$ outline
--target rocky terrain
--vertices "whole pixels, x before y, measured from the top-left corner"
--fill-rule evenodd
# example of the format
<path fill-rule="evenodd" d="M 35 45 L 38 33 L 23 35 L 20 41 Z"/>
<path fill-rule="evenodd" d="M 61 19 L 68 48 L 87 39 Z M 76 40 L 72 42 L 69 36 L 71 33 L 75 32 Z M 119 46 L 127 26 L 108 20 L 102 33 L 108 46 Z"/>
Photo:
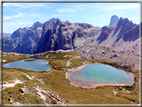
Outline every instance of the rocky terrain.
<path fill-rule="evenodd" d="M 42 30 L 42 23 L 40 22 L 36 22 L 32 25 L 34 26 L 24 28 L 20 28 L 15 31 L 11 36 L 12 37 L 4 37 L 3 40 L 3 51 L 6 52 L 16 52 L 20 53 L 29 54 L 34 53 L 35 48 L 36 49 L 38 41 L 41 36 Z"/>
<path fill-rule="evenodd" d="M 100 35 L 94 42 L 90 43 L 92 45 L 97 45 L 109 47 L 119 47 L 132 48 L 137 50 L 139 49 L 139 41 L 140 39 L 139 34 L 139 30 L 140 24 L 138 25 L 134 24 L 126 18 L 125 19 L 121 18 L 120 19 L 117 24 L 116 24 L 109 26 L 105 26 L 103 27 Z M 138 52 L 140 51 L 136 51 Z"/>
<path fill-rule="evenodd" d="M 34 97 L 38 97 L 43 100 L 43 103 L 47 105 L 52 104 L 59 104 L 63 105 L 65 103 L 64 99 L 59 98 L 59 95 L 58 94 L 48 90 L 46 90 L 41 87 L 36 83 L 34 83 L 35 85 L 32 90 L 35 90 L 37 92 L 37 96 Z M 16 87 L 17 83 L 18 84 L 26 85 L 22 88 L 18 88 L 18 90 L 17 91 L 24 96 L 24 94 L 30 94 L 30 86 L 27 86 L 25 81 L 23 81 L 19 80 L 15 75 L 15 77 L 13 77 L 17 79 L 12 79 L 14 80 L 10 83 L 9 82 L 5 80 L 3 83 L 4 83 L 3 85 L 3 89 L 1 90 L 4 90 L 4 93 L 7 88 L 11 88 Z M 36 75 L 35 73 L 35 75 L 31 77 L 25 73 L 22 72 L 21 74 L 31 81 L 36 81 L 37 83 L 37 81 L 43 84 L 45 83 L 41 80 L 43 79 L 39 79 L 35 77 Z M 15 98 L 12 98 L 12 94 L 10 98 L 8 98 L 9 103 L 13 104 L 14 105 L 20 105 L 22 104 L 23 106 L 23 103 L 19 102 L 16 101 Z M 37 103 L 39 103 L 38 100 Z M 35 94 L 34 92 L 33 94 Z"/>
<path fill-rule="evenodd" d="M 58 19 L 52 19 L 44 23 L 42 35 L 38 43 L 37 53 L 44 52 L 51 50 L 56 50 L 61 49 L 65 50 L 70 49 L 74 49 L 78 47 L 87 45 L 94 46 L 116 47 L 121 47 L 130 49 L 130 48 L 138 53 L 139 53 L 139 41 L 140 39 L 139 34 L 139 30 L 140 24 L 137 25 L 132 23 L 132 21 L 130 21 L 126 18 L 120 18 L 118 22 L 109 26 L 105 26 L 101 28 L 97 28 L 91 25 L 84 23 L 70 23 L 69 21 L 63 22 L 62 22 Z M 111 20 L 116 19 L 114 18 L 116 17 L 112 16 Z"/>
<path fill-rule="evenodd" d="M 42 23 L 38 22 L 34 23 L 32 27 L 20 28 L 14 32 L 11 36 L 12 37 L 7 37 L 3 38 L 3 51 L 6 52 L 16 52 L 24 54 L 33 54 L 36 56 L 42 56 L 44 52 L 61 50 L 72 50 L 79 51 L 82 58 L 93 59 L 98 58 L 102 59 L 105 58 L 113 60 L 117 60 L 117 65 L 125 66 L 129 69 L 135 70 L 139 69 L 139 59 L 140 53 L 139 55 L 140 48 L 139 50 L 140 43 L 139 30 L 141 23 L 137 25 L 130 21 L 126 18 L 119 18 L 115 15 L 114 14 L 111 18 L 109 26 L 105 26 L 101 28 L 95 27 L 89 24 L 85 23 L 72 23 L 68 21 L 62 22 L 57 18 L 53 18 L 46 22 L 42 24 Z M 134 67 L 128 67 L 128 65 Z M 35 54 L 37 53 L 42 53 L 40 54 Z"/>
<path fill-rule="evenodd" d="M 74 50 L 81 52 L 80 53 L 81 57 L 89 59 L 105 59 L 110 60 L 105 62 L 112 62 L 110 61 L 116 62 L 115 65 L 126 69 L 129 70 L 134 70 L 132 71 L 138 70 L 140 69 L 139 64 L 139 56 L 140 58 L 138 51 L 137 53 L 134 49 L 130 48 L 124 48 L 118 47 L 112 48 L 112 47 L 96 46 L 88 46 L 84 47 L 79 47 Z"/>
<path fill-rule="evenodd" d="M 92 25 L 85 23 L 72 23 L 68 21 L 62 22 L 57 18 L 53 18 L 46 22 L 42 24 L 42 23 L 38 22 L 34 23 L 32 27 L 20 28 L 14 32 L 11 36 L 12 37 L 7 37 L 3 38 L 3 51 L 6 52 L 15 52 L 22 53 L 26 54 L 41 53 L 52 50 L 55 51 L 61 49 L 65 50 L 76 49 L 76 48 L 88 45 L 91 46 L 96 46 L 115 47 L 132 48 L 135 52 L 139 53 L 139 43 L 140 39 L 139 34 L 139 28 L 141 23 L 137 25 L 130 21 L 126 18 L 119 18 L 115 15 L 114 14 L 111 18 L 109 26 L 105 26 L 101 28 L 92 26 Z"/>
<path fill-rule="evenodd" d="M 37 52 L 38 53 L 45 52 L 51 50 L 56 50 L 61 49 L 65 50 L 72 49 L 76 48 L 76 47 L 84 45 L 88 43 L 92 40 L 92 38 L 99 35 L 101 31 L 101 28 L 96 28 L 89 24 L 83 23 L 71 23 L 68 21 L 62 22 L 57 18 L 58 19 L 53 18 L 43 24 L 43 28 L 42 35 L 38 43 Z"/>
<path fill-rule="evenodd" d="M 48 71 L 40 72 L 30 71 L 32 70 L 9 68 L 3 68 L 3 104 L 15 104 L 19 105 L 28 104 L 43 104 L 47 105 L 54 104 L 58 104 L 62 106 L 66 104 L 138 104 L 139 102 L 138 95 L 139 97 L 139 74 L 140 66 L 139 68 L 140 48 L 139 50 L 140 40 L 139 29 L 142 23 L 137 25 L 130 21 L 126 18 L 119 18 L 113 14 L 109 26 L 105 26 L 101 28 L 90 25 L 92 24 L 82 23 L 72 23 L 68 21 L 63 22 L 57 18 L 53 18 L 49 20 L 44 23 L 36 22 L 30 27 L 22 28 L 17 29 L 10 37 L 3 37 L 3 64 L 23 59 L 30 58 L 42 58 L 48 61 L 52 69 Z M 65 77 L 66 73 L 82 65 L 87 64 L 91 64 L 94 63 L 98 63 L 107 64 L 126 71 L 135 75 L 135 83 L 131 86 L 122 87 L 118 86 L 110 86 L 98 87 L 95 89 L 89 89 L 77 88 L 70 85 L 70 81 Z"/>
<path fill-rule="evenodd" d="M 42 104 L 47 105 L 54 104 L 58 104 L 61 106 L 66 106 L 66 104 L 123 104 L 139 104 L 139 69 L 139 54 L 131 49 L 107 47 L 101 46 L 82 46 L 77 48 L 73 50 L 64 50 L 48 51 L 43 53 L 29 54 L 21 54 L 13 52 L 8 53 L 3 51 L 3 64 L 23 59 L 37 57 L 46 60 L 48 60 L 50 65 L 51 65 L 52 69 L 48 71 L 39 72 L 23 69 L 7 68 L 3 68 L 3 103 L 6 104 L 20 105 L 29 104 Z M 127 72 L 136 75 L 134 79 L 135 83 L 131 86 L 110 86 L 98 87 L 94 89 L 84 89 L 80 87 L 77 88 L 70 85 L 70 81 L 65 77 L 67 72 L 74 70 L 82 65 L 87 64 L 91 64 L 94 63 L 100 63 L 109 65 L 113 66 L 117 68 L 121 68 Z"/>

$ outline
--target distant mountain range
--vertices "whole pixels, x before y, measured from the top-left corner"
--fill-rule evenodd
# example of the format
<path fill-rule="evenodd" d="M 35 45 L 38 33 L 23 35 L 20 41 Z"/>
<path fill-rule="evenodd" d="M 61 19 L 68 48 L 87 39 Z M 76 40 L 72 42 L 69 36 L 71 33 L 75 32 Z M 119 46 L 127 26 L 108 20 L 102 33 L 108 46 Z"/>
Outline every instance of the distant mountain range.
<path fill-rule="evenodd" d="M 3 37 L 9 37 L 13 34 L 10 33 L 3 33 Z"/>
<path fill-rule="evenodd" d="M 126 18 L 119 18 L 115 15 L 114 14 L 111 18 L 109 26 L 105 26 L 101 28 L 99 27 L 95 27 L 92 25 L 85 23 L 72 23 L 68 21 L 62 22 L 57 18 L 53 18 L 46 22 L 42 24 L 41 22 L 35 22 L 32 27 L 21 28 L 17 29 L 14 33 L 12 33 L 11 37 L 4 37 L 3 40 L 3 51 L 6 52 L 15 52 L 27 54 L 38 53 L 45 52 L 51 50 L 55 50 L 64 49 L 62 50 L 74 49 L 81 46 L 88 45 L 94 46 L 97 45 L 112 47 L 123 47 L 127 48 L 128 47 L 139 48 L 139 28 L 140 24 L 134 24 Z"/>

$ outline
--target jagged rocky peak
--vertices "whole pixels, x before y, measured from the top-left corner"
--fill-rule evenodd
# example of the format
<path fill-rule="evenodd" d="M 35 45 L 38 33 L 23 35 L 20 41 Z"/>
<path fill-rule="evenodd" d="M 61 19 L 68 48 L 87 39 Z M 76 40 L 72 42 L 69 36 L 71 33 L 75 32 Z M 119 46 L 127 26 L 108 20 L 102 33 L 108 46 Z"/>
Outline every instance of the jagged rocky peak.
<path fill-rule="evenodd" d="M 123 33 L 123 32 L 128 30 L 135 26 L 137 24 L 135 24 L 131 21 L 130 21 L 126 18 L 124 18 L 124 19 L 120 17 L 120 18 L 115 29 L 115 34 L 121 27 L 121 31 L 119 32 Z"/>
<path fill-rule="evenodd" d="M 115 15 L 113 15 L 110 20 L 110 24 L 108 25 L 112 25 L 115 24 L 119 21 L 119 17 Z"/>
<path fill-rule="evenodd" d="M 51 19 L 50 20 L 45 22 L 43 25 L 43 30 L 48 29 L 53 29 L 54 27 L 54 26 L 62 24 L 61 23 L 60 19 L 56 18 L 53 18 Z"/>
<path fill-rule="evenodd" d="M 129 28 L 127 29 L 129 29 L 135 26 L 137 24 L 135 24 L 131 21 L 129 21 L 126 17 L 124 20 L 124 28 L 125 26 Z"/>
<path fill-rule="evenodd" d="M 48 21 L 53 23 L 54 22 L 55 23 L 59 20 L 61 20 L 57 18 L 53 18 Z"/>
<path fill-rule="evenodd" d="M 127 32 L 126 33 L 123 37 L 123 39 L 125 42 L 128 41 L 134 41 L 138 39 L 139 37 L 139 29 L 140 25 L 141 24 L 137 25 L 132 28 Z"/>
<path fill-rule="evenodd" d="M 41 36 L 42 30 L 43 23 L 42 25 L 42 23 L 38 21 L 39 22 L 35 22 L 31 27 L 20 28 L 15 31 L 14 32 L 11 37 L 12 41 L 8 44 L 10 44 L 9 46 L 4 48 L 4 51 L 9 52 L 7 51 L 22 53 L 26 53 L 30 54 L 34 52 L 35 48 L 37 47 L 37 43 Z M 5 39 L 3 42 L 3 44 L 7 44 L 8 43 Z"/>
<path fill-rule="evenodd" d="M 65 50 L 77 48 L 75 47 L 80 46 L 86 44 L 87 44 L 91 41 L 91 37 L 93 37 L 99 35 L 101 29 L 97 29 L 93 26 L 89 24 L 85 23 L 80 23 L 76 25 L 75 23 L 72 23 L 68 21 L 61 22 L 57 17 L 56 21 L 55 18 L 53 18 L 43 24 L 42 36 L 38 42 L 37 53 L 45 52 L 51 50 L 56 50 L 61 49 Z M 81 38 L 83 39 L 80 39 Z M 90 39 L 87 39 L 88 38 Z"/>
<path fill-rule="evenodd" d="M 112 46 L 114 47 L 119 46 L 124 46 L 129 44 L 133 44 L 131 46 L 136 45 L 139 38 L 139 26 L 138 26 L 131 21 L 130 21 L 126 18 L 120 18 L 117 24 L 109 25 L 110 26 L 105 26 L 101 28 L 97 28 L 91 25 L 92 24 L 82 23 L 72 23 L 68 21 L 62 22 L 57 18 L 53 18 L 49 20 L 42 24 L 41 22 L 35 22 L 32 27 L 24 28 L 20 28 L 13 33 L 11 37 L 13 39 L 10 43 L 11 48 L 7 47 L 4 49 L 7 51 L 23 53 L 38 53 L 45 52 L 51 50 L 55 50 L 64 49 L 62 50 L 74 49 L 80 46 L 88 45 L 93 45 Z M 3 44 L 7 44 L 9 42 L 5 41 L 4 40 Z M 132 43 L 134 44 L 128 42 L 131 41 L 135 43 Z M 42 28 L 40 27 L 43 26 Z M 37 29 L 40 28 L 42 29 Z"/>
<path fill-rule="evenodd" d="M 21 39 L 24 35 L 25 31 L 27 31 L 26 27 L 25 29 L 20 28 L 15 31 L 14 32 L 11 36 L 11 38 L 16 39 L 14 38 L 20 37 Z"/>
<path fill-rule="evenodd" d="M 53 27 L 51 26 L 57 24 L 58 25 L 57 21 L 58 22 L 61 22 L 60 19 L 56 18 L 53 18 L 49 20 L 50 27 Z"/>
<path fill-rule="evenodd" d="M 15 31 L 14 32 L 11 36 L 11 38 L 16 39 L 14 38 L 20 37 L 21 38 L 30 30 L 36 30 L 38 27 L 41 31 L 42 29 L 43 24 L 42 23 L 38 21 L 39 22 L 35 22 L 31 27 L 20 28 Z"/>
<path fill-rule="evenodd" d="M 62 23 L 65 23 L 67 25 L 71 25 L 71 21 L 70 23 L 67 19 L 65 22 Z"/>
<path fill-rule="evenodd" d="M 40 22 L 38 21 L 36 22 L 31 26 L 36 29 L 37 28 L 42 28 L 43 24 Z"/>

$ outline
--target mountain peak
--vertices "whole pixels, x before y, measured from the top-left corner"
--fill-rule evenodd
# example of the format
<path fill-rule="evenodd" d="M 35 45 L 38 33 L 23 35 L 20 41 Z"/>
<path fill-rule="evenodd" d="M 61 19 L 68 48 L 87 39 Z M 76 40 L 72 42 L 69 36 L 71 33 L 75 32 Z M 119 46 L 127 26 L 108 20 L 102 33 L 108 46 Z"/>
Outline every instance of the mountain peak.
<path fill-rule="evenodd" d="M 57 25 L 61 23 L 60 19 L 58 18 L 54 18 L 50 19 L 50 20 L 45 22 L 43 25 L 44 27 L 44 25 L 48 25 L 49 28 L 53 28 L 54 25 Z"/>
<path fill-rule="evenodd" d="M 42 23 L 38 21 L 34 23 L 32 27 L 36 29 L 36 28 L 41 27 L 42 27 Z"/>
<path fill-rule="evenodd" d="M 110 24 L 108 25 L 112 25 L 115 24 L 119 21 L 119 17 L 117 15 L 113 15 L 110 20 Z"/>
<path fill-rule="evenodd" d="M 50 24 L 52 22 L 53 23 L 54 22 L 55 23 L 59 20 L 61 20 L 57 18 L 53 18 L 49 20 Z"/>

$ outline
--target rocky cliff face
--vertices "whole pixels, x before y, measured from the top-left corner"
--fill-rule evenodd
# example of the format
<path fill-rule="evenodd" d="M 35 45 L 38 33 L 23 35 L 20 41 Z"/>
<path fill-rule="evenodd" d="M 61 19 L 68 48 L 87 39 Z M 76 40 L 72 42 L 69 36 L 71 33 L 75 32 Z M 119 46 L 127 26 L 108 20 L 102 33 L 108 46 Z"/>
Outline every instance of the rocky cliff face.
<path fill-rule="evenodd" d="M 101 31 L 101 33 L 99 37 L 97 39 L 98 42 L 99 40 L 98 44 L 99 44 L 104 41 L 108 39 L 109 34 L 111 33 L 114 28 L 115 27 L 108 26 L 104 26 Z"/>
<path fill-rule="evenodd" d="M 139 27 L 140 25 L 133 24 L 133 23 L 126 18 L 125 19 L 121 18 L 120 19 L 117 24 L 111 25 L 112 26 L 107 26 L 103 27 L 100 35 L 93 43 L 89 43 L 92 45 L 98 45 L 112 47 L 124 47 L 126 48 L 137 45 L 137 50 L 139 47 L 138 48 L 139 40 Z"/>
<path fill-rule="evenodd" d="M 140 24 L 135 26 L 134 27 L 127 31 L 123 37 L 123 39 L 125 42 L 130 41 L 128 42 L 133 41 L 134 41 L 138 39 L 139 37 L 139 30 Z M 142 23 L 141 22 L 141 24 L 142 24 Z"/>
<path fill-rule="evenodd" d="M 11 38 L 7 38 L 3 39 L 3 50 L 7 52 L 14 52 L 31 54 L 32 53 L 40 53 L 45 52 L 50 50 L 54 50 L 64 49 L 62 50 L 74 49 L 78 47 L 87 46 L 85 45 L 95 46 L 97 45 L 109 47 L 119 47 L 132 48 L 139 52 L 139 25 L 134 24 L 126 18 L 125 19 L 121 18 L 117 22 L 117 23 L 107 26 L 101 27 L 103 28 L 98 28 L 86 23 L 72 23 L 68 21 L 62 22 L 57 18 L 53 18 L 48 21 L 47 21 L 43 24 L 39 22 L 34 23 L 32 27 L 22 28 L 21 28 L 17 30 L 12 34 Z M 112 16 L 111 20 L 115 19 Z"/>
<path fill-rule="evenodd" d="M 110 24 L 109 25 L 117 24 L 118 20 L 119 22 L 119 17 L 115 15 L 113 15 L 110 20 Z"/>
<path fill-rule="evenodd" d="M 13 39 L 9 37 L 5 37 L 4 39 L 3 37 L 3 51 L 7 52 L 11 52 L 12 50 L 12 48 L 13 50 L 15 46 L 14 45 L 14 40 Z"/>
<path fill-rule="evenodd" d="M 61 27 L 62 25 L 60 20 L 58 19 L 52 19 L 48 21 L 43 24 L 43 28 L 42 37 L 41 37 L 39 42 L 38 44 L 37 51 L 40 52 L 44 52 L 48 50 L 57 50 L 60 44 L 61 44 L 61 39 L 60 41 L 62 33 L 61 32 Z"/>
<path fill-rule="evenodd" d="M 16 52 L 21 53 L 30 54 L 34 52 L 34 50 L 37 46 L 38 41 L 41 36 L 42 30 L 42 23 L 38 22 L 35 22 L 32 27 L 20 28 L 13 33 L 10 38 L 4 38 L 3 41 L 3 51 L 6 52 Z"/>
<path fill-rule="evenodd" d="M 89 24 L 83 23 L 76 23 L 78 24 L 71 23 L 68 21 L 62 22 L 57 18 L 58 19 L 53 18 L 43 24 L 43 27 L 42 36 L 39 41 L 38 44 L 37 51 L 35 52 L 39 53 L 51 50 L 55 50 L 62 49 L 64 50 L 73 49 L 79 46 L 81 46 L 87 44 L 87 39 L 90 43 L 91 42 L 91 38 L 95 36 L 99 35 L 99 34 L 101 30 L 100 28 L 96 28 Z M 90 40 L 89 38 L 90 36 Z"/>

